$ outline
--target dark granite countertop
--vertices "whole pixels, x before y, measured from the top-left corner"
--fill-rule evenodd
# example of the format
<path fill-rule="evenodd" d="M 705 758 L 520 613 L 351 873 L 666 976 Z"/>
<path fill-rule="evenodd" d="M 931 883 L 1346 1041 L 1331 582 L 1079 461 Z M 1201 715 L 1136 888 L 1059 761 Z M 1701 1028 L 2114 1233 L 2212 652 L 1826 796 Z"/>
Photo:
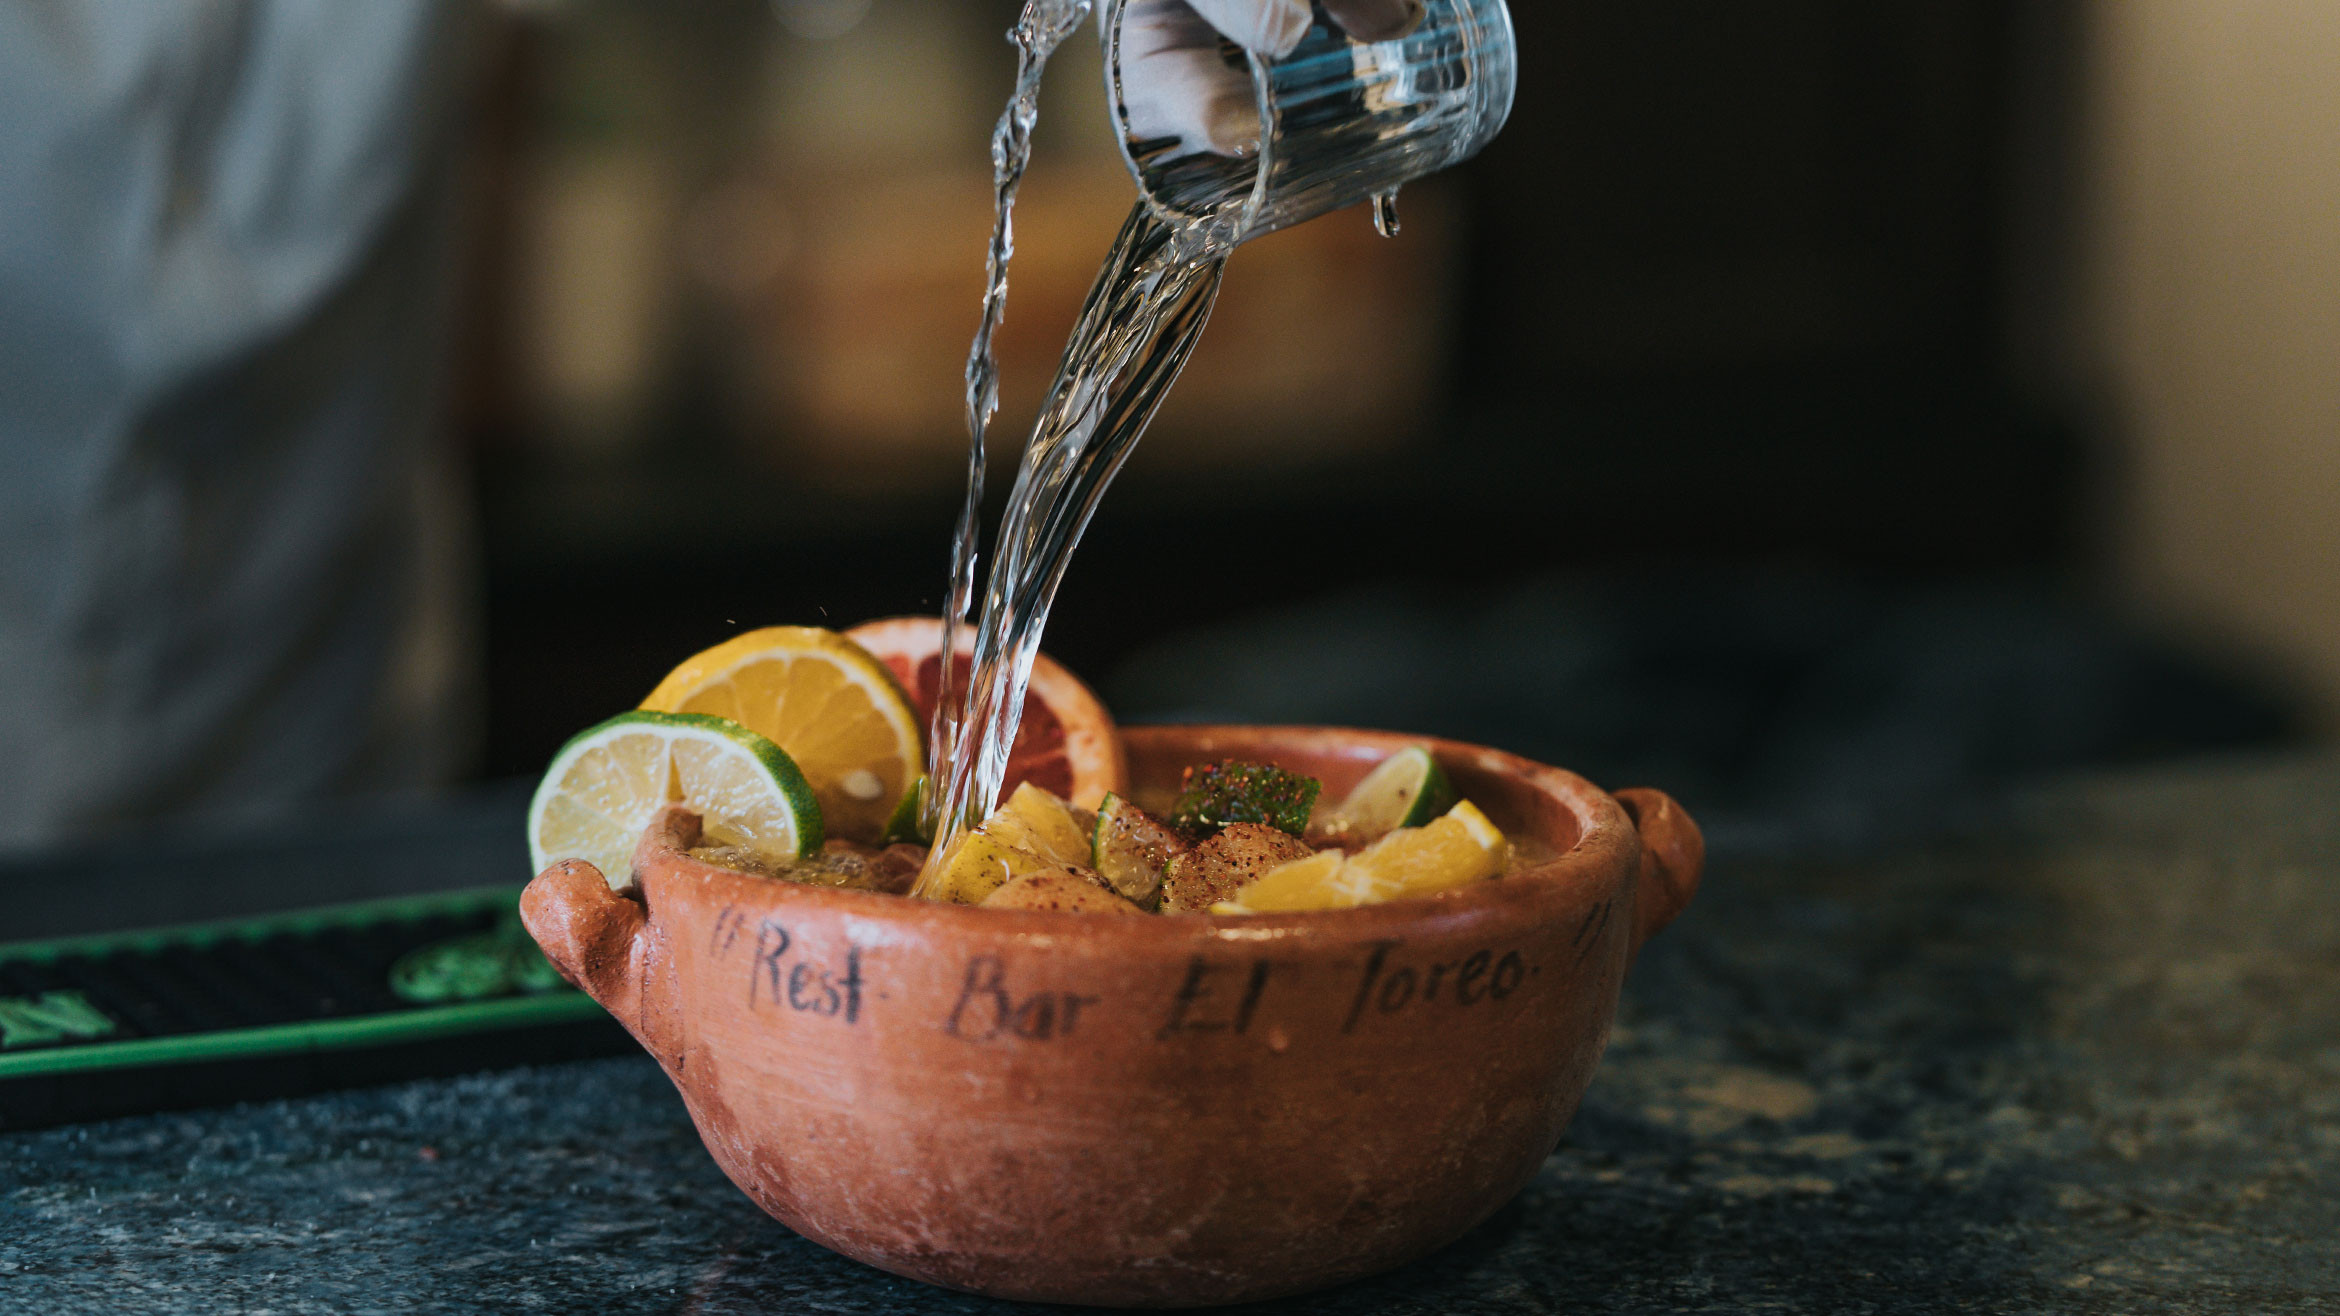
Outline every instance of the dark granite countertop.
<path fill-rule="evenodd" d="M 2212 765 L 2091 781 L 2026 797 L 2005 824 L 1884 858 L 1720 850 L 1699 900 L 1634 969 L 1613 1047 L 1567 1140 L 1526 1193 L 1455 1247 L 1388 1276 L 1259 1309 L 1309 1313 L 1796 1312 L 2340 1312 L 2340 792 L 2340 763 L 2290 761 Z M 701 1149 L 673 1092 L 647 1060 L 629 1058 L 423 1082 L 300 1100 L 0 1135 L 0 1311 L 121 1313 L 197 1311 L 991 1312 L 1012 1306 L 928 1288 L 835 1257 L 772 1223 L 730 1187 Z"/>

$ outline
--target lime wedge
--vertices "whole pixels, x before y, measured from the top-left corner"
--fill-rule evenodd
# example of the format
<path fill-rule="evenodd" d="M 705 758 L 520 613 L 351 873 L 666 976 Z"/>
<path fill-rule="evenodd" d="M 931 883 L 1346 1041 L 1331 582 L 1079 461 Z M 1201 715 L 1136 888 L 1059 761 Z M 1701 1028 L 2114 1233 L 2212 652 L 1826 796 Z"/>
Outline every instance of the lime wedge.
<path fill-rule="evenodd" d="M 614 889 L 631 883 L 634 845 L 657 811 L 670 803 L 686 803 L 701 813 L 708 844 L 737 846 L 774 858 L 799 857 L 819 851 L 824 832 L 819 804 L 791 758 L 769 739 L 733 721 L 706 715 L 635 711 L 619 715 L 574 737 L 556 754 L 532 800 L 528 820 L 532 864 L 538 873 L 558 860 L 583 859 L 595 864 Z"/>
<path fill-rule="evenodd" d="M 1455 794 L 1442 770 L 1427 750 L 1415 745 L 1388 756 L 1357 784 L 1332 812 L 1329 830 L 1346 840 L 1370 842 L 1401 828 L 1425 826 L 1455 803 Z"/>
<path fill-rule="evenodd" d="M 932 836 L 921 824 L 929 778 L 921 773 L 903 794 L 880 836 L 881 845 L 908 842 L 923 845 L 931 844 Z"/>

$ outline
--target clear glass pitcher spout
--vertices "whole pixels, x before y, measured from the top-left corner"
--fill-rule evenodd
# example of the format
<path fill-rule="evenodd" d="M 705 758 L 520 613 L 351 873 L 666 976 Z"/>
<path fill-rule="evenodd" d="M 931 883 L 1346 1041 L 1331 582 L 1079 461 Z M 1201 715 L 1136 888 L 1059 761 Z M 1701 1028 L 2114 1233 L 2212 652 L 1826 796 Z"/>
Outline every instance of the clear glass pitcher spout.
<path fill-rule="evenodd" d="M 1494 137 L 1509 113 L 1516 79 L 1515 35 L 1503 0 L 1428 0 L 1421 23 L 1404 36 L 1374 43 L 1352 40 L 1318 8 L 1306 36 L 1281 59 L 1246 55 L 1262 127 L 1257 154 L 1241 158 L 1181 150 L 1178 139 L 1135 137 L 1123 81 L 1121 38 L 1126 0 L 1109 0 L 1103 32 L 1107 89 L 1125 159 L 1148 205 L 1167 223 L 1229 245 L 1365 200 L 1393 195 L 1400 185 L 1471 157 Z"/>

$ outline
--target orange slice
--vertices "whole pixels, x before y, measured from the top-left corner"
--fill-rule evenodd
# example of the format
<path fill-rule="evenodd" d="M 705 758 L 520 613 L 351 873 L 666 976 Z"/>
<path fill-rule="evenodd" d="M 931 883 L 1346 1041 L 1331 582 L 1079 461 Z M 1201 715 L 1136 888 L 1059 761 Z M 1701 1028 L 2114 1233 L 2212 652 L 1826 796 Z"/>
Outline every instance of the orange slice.
<path fill-rule="evenodd" d="M 798 767 L 818 802 L 828 835 L 874 842 L 923 767 L 923 722 L 887 666 L 848 638 L 817 627 L 771 627 L 749 632 L 691 657 L 671 671 L 640 707 L 650 711 L 708 714 L 738 722 L 776 743 Z"/>
<path fill-rule="evenodd" d="M 1035 659 L 1019 727 L 1002 785 L 1002 795 L 1011 795 L 1020 784 L 1030 783 L 1086 809 L 1096 809 L 1108 792 L 1126 791 L 1126 759 L 1117 728 L 1101 701 L 1077 678 L 1043 653 Z M 868 622 L 845 633 L 885 664 L 909 695 L 923 727 L 929 724 L 941 684 L 940 619 L 931 617 L 901 617 Z M 963 666 L 973 647 L 972 627 L 961 629 L 958 660 Z"/>

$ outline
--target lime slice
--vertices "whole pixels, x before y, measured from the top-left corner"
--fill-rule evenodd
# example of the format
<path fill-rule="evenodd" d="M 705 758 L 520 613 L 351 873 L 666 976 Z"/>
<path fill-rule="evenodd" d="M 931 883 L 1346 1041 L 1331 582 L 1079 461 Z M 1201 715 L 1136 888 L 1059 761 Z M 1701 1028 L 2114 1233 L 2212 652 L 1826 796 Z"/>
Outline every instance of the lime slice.
<path fill-rule="evenodd" d="M 1328 830 L 1346 840 L 1371 842 L 1400 828 L 1425 826 L 1452 806 L 1456 796 L 1442 770 L 1427 750 L 1415 745 L 1388 756 L 1357 784 L 1333 811 Z"/>
<path fill-rule="evenodd" d="M 789 756 L 767 738 L 735 722 L 713 716 L 634 711 L 617 716 L 576 736 L 556 754 L 531 802 L 528 821 L 532 865 L 538 872 L 565 858 L 592 862 L 615 889 L 631 883 L 634 846 L 657 811 L 669 803 L 686 803 L 701 813 L 708 844 L 737 846 L 771 857 L 800 857 L 820 850 L 824 831 L 820 809 L 809 786 Z"/>

